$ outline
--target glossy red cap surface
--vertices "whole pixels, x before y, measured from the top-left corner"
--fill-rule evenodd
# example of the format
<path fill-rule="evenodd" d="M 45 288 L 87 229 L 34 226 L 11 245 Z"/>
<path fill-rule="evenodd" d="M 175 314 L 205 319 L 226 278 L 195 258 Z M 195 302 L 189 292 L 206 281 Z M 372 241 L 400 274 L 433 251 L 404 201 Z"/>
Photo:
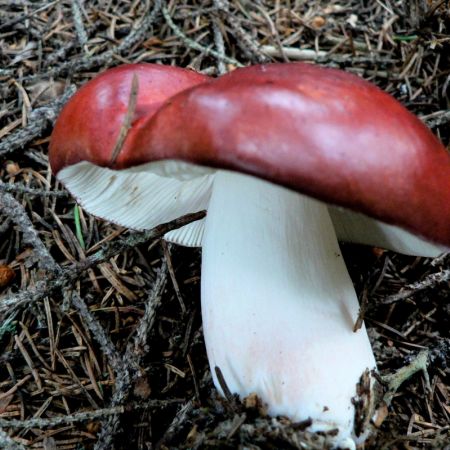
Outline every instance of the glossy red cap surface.
<path fill-rule="evenodd" d="M 138 131 L 142 123 L 153 115 L 167 99 L 188 88 L 207 81 L 208 77 L 190 70 L 170 66 L 143 63 L 137 64 L 122 65 L 104 72 L 81 87 L 65 106 L 59 116 L 51 137 L 49 158 L 54 173 L 67 166 L 85 160 L 103 166 L 109 166 L 113 150 L 128 109 L 132 81 L 135 74 L 138 79 L 138 89 L 136 106 L 130 134 Z M 121 152 L 121 159 L 127 158 L 126 145 Z"/>
<path fill-rule="evenodd" d="M 396 100 L 372 84 L 345 72 L 302 63 L 253 66 L 237 70 L 220 78 L 181 92 L 168 100 L 156 114 L 143 115 L 136 128 L 129 132 L 116 167 L 127 167 L 154 160 L 170 158 L 249 173 L 307 194 L 333 204 L 341 205 L 407 229 L 434 241 L 450 246 L 450 156 L 434 135 Z M 115 139 L 109 139 L 106 149 L 102 143 L 101 157 L 82 150 L 88 143 L 70 144 L 80 149 L 76 159 L 70 157 L 70 164 L 85 159 L 105 166 Z M 67 157 L 54 158 L 51 165 L 57 170 L 69 163 Z M 53 155 L 62 148 L 52 140 Z M 103 119 L 96 121 L 99 127 Z"/>

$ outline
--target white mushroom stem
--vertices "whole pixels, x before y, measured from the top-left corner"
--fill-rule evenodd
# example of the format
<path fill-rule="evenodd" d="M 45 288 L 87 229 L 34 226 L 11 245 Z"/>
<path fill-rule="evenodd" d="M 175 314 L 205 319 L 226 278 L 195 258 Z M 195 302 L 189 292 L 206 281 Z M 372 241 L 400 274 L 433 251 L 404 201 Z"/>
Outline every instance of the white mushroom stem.
<path fill-rule="evenodd" d="M 289 416 L 294 422 L 312 418 L 312 430 L 340 429 L 338 439 L 348 439 L 353 430 L 354 410 L 351 400 L 356 394 L 356 385 L 364 370 L 376 368 L 374 358 L 364 326 L 356 334 L 352 330 L 359 307 L 353 286 L 342 257 L 326 206 L 317 201 L 255 178 L 229 172 L 218 171 L 215 178 L 205 226 L 202 262 L 202 309 L 205 340 L 215 385 L 221 390 L 213 368 L 219 366 L 229 390 L 242 398 L 254 392 L 268 405 L 268 414 Z"/>

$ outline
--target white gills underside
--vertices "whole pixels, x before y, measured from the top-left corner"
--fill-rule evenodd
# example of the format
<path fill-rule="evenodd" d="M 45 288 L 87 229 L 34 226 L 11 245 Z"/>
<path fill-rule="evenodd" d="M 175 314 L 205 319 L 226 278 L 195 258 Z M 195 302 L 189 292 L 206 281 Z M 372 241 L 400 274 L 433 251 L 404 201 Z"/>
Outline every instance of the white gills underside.
<path fill-rule="evenodd" d="M 449 252 L 449 249 L 441 245 L 430 242 L 398 227 L 390 225 L 356 212 L 334 206 L 328 205 L 329 214 L 333 223 L 338 241 L 378 247 L 407 255 L 430 257 L 436 257 L 443 253 Z M 203 240 L 205 219 L 201 219 L 165 234 L 165 239 L 180 245 L 191 247 L 201 247 Z"/>
<path fill-rule="evenodd" d="M 365 215 L 347 210 L 339 207 L 329 206 L 329 213 L 332 221 L 339 241 L 368 245 L 383 248 L 407 255 L 430 257 L 436 257 L 450 250 L 445 247 L 428 241 L 396 226 L 390 225 L 371 218 Z"/>
<path fill-rule="evenodd" d="M 175 219 L 183 215 L 208 209 L 212 185 L 217 170 L 176 160 L 164 160 L 145 164 L 122 170 L 113 170 L 97 166 L 85 161 L 65 168 L 59 172 L 58 178 L 89 213 L 126 227 L 138 230 L 144 230 Z M 443 246 L 434 244 L 395 226 L 390 225 L 356 212 L 334 206 L 328 205 L 329 212 L 338 240 L 379 247 L 409 255 L 435 257 L 450 250 Z M 169 232 L 164 236 L 166 240 L 181 245 L 191 247 L 201 247 L 203 240 L 205 219 L 201 219 Z"/>
<path fill-rule="evenodd" d="M 214 170 L 178 161 L 165 161 L 144 164 L 139 166 L 122 170 L 114 170 L 94 165 L 88 162 L 82 162 L 65 168 L 58 173 L 58 178 L 67 188 L 88 213 L 132 229 L 141 230 L 150 229 L 156 226 L 173 220 L 186 214 L 201 211 L 207 209 L 211 192 L 211 187 L 214 176 Z M 179 230 L 174 238 L 175 243 L 177 234 L 185 241 L 200 239 L 188 228 Z"/>
<path fill-rule="evenodd" d="M 205 226 L 204 218 L 190 223 L 179 228 L 173 230 L 169 232 L 164 235 L 164 239 L 170 242 L 180 245 L 188 247 L 201 247 L 202 245 L 204 233 L 204 224 Z"/>

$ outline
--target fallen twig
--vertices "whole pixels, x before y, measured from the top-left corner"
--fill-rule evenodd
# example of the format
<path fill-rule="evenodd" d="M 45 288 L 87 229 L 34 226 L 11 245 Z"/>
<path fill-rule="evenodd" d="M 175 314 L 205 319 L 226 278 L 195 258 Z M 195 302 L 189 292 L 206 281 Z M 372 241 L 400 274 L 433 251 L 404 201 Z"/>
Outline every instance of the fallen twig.
<path fill-rule="evenodd" d="M 75 86 L 69 86 L 61 97 L 49 104 L 36 109 L 30 114 L 28 125 L 3 139 L 0 145 L 0 156 L 3 156 L 23 147 L 31 141 L 42 134 L 44 130 L 49 124 L 54 122 L 62 107 L 73 94 L 75 91 Z"/>
<path fill-rule="evenodd" d="M 170 27 L 177 37 L 179 37 L 182 42 L 189 47 L 193 49 L 201 52 L 207 55 L 212 56 L 217 59 L 240 68 L 244 65 L 240 63 L 240 62 L 233 58 L 227 56 L 216 51 L 211 48 L 202 46 L 195 41 L 186 36 L 180 29 L 180 28 L 176 26 L 171 17 L 168 9 L 166 5 L 162 5 L 162 12 L 165 19 L 169 27 Z"/>
<path fill-rule="evenodd" d="M 26 304 L 30 304 L 40 300 L 45 296 L 50 294 L 56 290 L 65 287 L 77 278 L 79 274 L 96 265 L 106 261 L 113 256 L 148 241 L 161 238 L 163 235 L 172 230 L 204 217 L 206 213 L 202 211 L 195 213 L 186 215 L 168 223 L 160 225 L 152 229 L 145 232 L 135 232 L 126 237 L 104 245 L 101 250 L 82 261 L 68 268 L 64 269 L 57 279 L 46 281 L 41 281 L 31 288 L 18 294 L 10 295 L 0 299 L 0 317 L 12 309 Z"/>
<path fill-rule="evenodd" d="M 39 267 L 54 274 L 60 273 L 61 269 L 50 254 L 47 248 L 39 237 L 37 232 L 21 204 L 11 195 L 5 192 L 0 192 L 0 210 L 12 220 L 18 227 L 22 233 L 24 242 L 31 245 L 34 249 L 32 257 L 37 263 Z"/>
<path fill-rule="evenodd" d="M 411 284 L 405 287 L 399 292 L 395 294 L 389 296 L 381 300 L 381 303 L 386 304 L 391 304 L 410 297 L 415 294 L 425 289 L 434 287 L 439 284 L 450 280 L 450 270 L 447 269 L 440 272 L 431 274 L 419 281 Z"/>
<path fill-rule="evenodd" d="M 23 445 L 18 443 L 8 436 L 8 434 L 0 428 L 0 448 L 2 448 L 10 450 L 26 450 L 24 446 Z"/>

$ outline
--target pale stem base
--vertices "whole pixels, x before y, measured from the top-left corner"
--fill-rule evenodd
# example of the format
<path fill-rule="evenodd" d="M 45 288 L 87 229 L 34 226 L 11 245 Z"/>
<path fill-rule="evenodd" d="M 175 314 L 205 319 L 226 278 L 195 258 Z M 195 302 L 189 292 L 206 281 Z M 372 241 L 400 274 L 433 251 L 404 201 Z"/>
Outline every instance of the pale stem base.
<path fill-rule="evenodd" d="M 314 200 L 252 177 L 220 171 L 216 176 L 207 215 L 202 258 L 202 308 L 204 332 L 208 356 L 216 386 L 221 390 L 213 369 L 219 367 L 230 390 L 243 398 L 254 392 L 268 405 L 269 414 L 287 416 L 295 421 L 313 419 L 313 430 L 339 429 L 339 439 L 349 438 L 353 430 L 354 410 L 351 400 L 356 394 L 356 385 L 364 369 L 375 369 L 375 361 L 364 326 L 356 334 L 352 331 L 359 307 L 355 292 L 340 251 L 326 206 Z"/>

